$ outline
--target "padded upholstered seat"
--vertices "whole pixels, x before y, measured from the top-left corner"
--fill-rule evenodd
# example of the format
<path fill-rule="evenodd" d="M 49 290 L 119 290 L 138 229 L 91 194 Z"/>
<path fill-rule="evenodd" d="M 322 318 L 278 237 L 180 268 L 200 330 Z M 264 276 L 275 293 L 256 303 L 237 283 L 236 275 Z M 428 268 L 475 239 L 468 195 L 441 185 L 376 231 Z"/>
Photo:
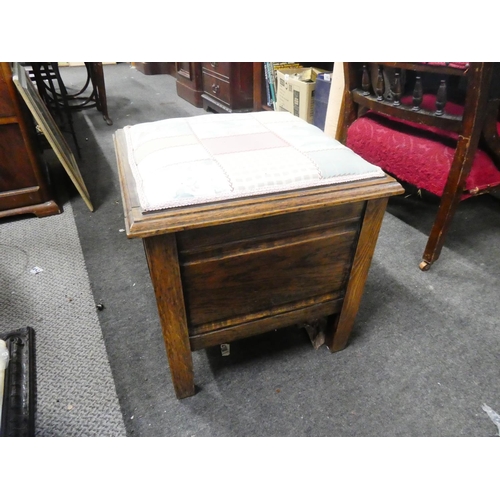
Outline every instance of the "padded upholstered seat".
<path fill-rule="evenodd" d="M 142 237 L 154 289 L 175 391 L 179 399 L 195 394 L 192 351 L 299 324 L 327 326 L 317 336 L 332 352 L 345 348 L 353 327 L 388 198 L 404 191 L 394 179 L 312 125 L 288 113 L 271 111 L 240 114 L 205 115 L 140 124 L 117 131 L 115 141 L 128 237 Z"/>
<path fill-rule="evenodd" d="M 454 157 L 458 133 L 395 118 L 390 118 L 374 113 L 367 113 L 352 124 L 348 131 L 346 145 L 368 161 L 379 166 L 385 171 L 401 180 L 441 197 L 445 187 Z M 463 200 L 480 192 L 500 185 L 500 172 L 491 156 L 481 149 L 477 149 L 470 172 L 467 177 L 461 199 Z M 463 116 L 463 106 L 449 102 L 445 105 L 445 112 L 450 115 Z M 422 104 L 422 109 L 435 109 L 435 96 L 425 95 Z"/>
<path fill-rule="evenodd" d="M 130 166 L 137 184 L 137 190 L 143 211 L 149 211 L 219 201 L 316 186 L 326 185 L 385 176 L 382 170 L 366 161 L 339 142 L 323 133 L 320 129 L 289 113 L 268 111 L 232 115 L 226 114 L 213 114 L 184 118 L 177 118 L 125 127 Z"/>

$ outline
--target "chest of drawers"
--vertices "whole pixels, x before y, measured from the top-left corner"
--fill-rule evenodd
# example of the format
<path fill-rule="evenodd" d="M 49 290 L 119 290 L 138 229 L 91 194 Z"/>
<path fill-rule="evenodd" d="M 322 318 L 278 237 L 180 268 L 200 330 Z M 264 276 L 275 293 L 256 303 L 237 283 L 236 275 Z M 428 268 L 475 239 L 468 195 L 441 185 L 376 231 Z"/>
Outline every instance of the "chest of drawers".
<path fill-rule="evenodd" d="M 202 97 L 204 109 L 219 112 L 247 112 L 252 110 L 253 106 L 253 63 L 237 62 L 202 62 L 202 82 L 203 92 Z"/>

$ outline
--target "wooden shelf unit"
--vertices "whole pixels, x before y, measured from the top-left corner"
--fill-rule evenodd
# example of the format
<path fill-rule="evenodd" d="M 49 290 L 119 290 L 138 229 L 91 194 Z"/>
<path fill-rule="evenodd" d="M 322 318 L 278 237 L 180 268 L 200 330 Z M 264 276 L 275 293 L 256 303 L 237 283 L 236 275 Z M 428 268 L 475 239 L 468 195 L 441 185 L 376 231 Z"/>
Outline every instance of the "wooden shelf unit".
<path fill-rule="evenodd" d="M 263 62 L 253 62 L 253 111 L 272 110 L 266 103 L 265 77 L 264 74 Z M 304 67 L 315 67 L 323 69 L 327 71 L 333 71 L 333 62 L 298 62 Z"/>

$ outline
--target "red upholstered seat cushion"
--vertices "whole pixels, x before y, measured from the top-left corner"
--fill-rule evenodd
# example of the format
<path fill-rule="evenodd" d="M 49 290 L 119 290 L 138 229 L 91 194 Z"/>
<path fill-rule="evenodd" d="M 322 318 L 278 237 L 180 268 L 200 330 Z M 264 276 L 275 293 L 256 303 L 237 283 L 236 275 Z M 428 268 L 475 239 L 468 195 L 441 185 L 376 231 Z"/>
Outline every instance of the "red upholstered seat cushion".
<path fill-rule="evenodd" d="M 354 122 L 348 130 L 346 145 L 363 158 L 401 180 L 439 196 L 442 195 L 454 155 L 458 134 L 451 132 L 443 131 L 437 128 L 419 125 L 369 112 Z M 466 191 L 482 190 L 490 186 L 500 185 L 500 171 L 495 165 L 490 156 L 481 150 L 477 150 L 472 168 L 466 182 Z M 449 102 L 444 110 L 451 114 L 461 114 L 463 107 Z M 424 96 L 423 108 L 433 109 L 433 96 Z M 464 199 L 472 195 L 466 193 L 461 197 Z M 500 123 L 498 127 L 500 134 Z"/>
<path fill-rule="evenodd" d="M 425 62 L 421 64 L 425 64 L 433 66 L 447 66 L 453 68 L 461 69 L 465 69 L 469 66 L 469 62 Z"/>

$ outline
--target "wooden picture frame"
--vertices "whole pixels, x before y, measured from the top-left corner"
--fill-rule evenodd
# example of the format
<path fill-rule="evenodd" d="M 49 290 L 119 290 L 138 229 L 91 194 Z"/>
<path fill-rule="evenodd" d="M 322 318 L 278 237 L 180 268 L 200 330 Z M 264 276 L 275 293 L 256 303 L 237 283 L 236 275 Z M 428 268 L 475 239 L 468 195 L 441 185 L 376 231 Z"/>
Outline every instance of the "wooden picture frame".
<path fill-rule="evenodd" d="M 0 339 L 5 342 L 9 353 L 10 359 L 5 371 L 4 389 L 0 425 L 0 437 L 35 437 L 36 388 L 35 367 L 35 351 L 34 347 L 35 335 L 34 328 L 27 327 L 0 334 Z"/>
<path fill-rule="evenodd" d="M 22 97 L 32 114 L 36 122 L 45 136 L 68 175 L 82 197 L 90 211 L 94 211 L 89 194 L 72 151 L 63 136 L 60 130 L 45 104 L 41 98 L 36 88 L 29 78 L 25 69 L 20 63 L 14 62 L 12 68 L 12 79 Z"/>

